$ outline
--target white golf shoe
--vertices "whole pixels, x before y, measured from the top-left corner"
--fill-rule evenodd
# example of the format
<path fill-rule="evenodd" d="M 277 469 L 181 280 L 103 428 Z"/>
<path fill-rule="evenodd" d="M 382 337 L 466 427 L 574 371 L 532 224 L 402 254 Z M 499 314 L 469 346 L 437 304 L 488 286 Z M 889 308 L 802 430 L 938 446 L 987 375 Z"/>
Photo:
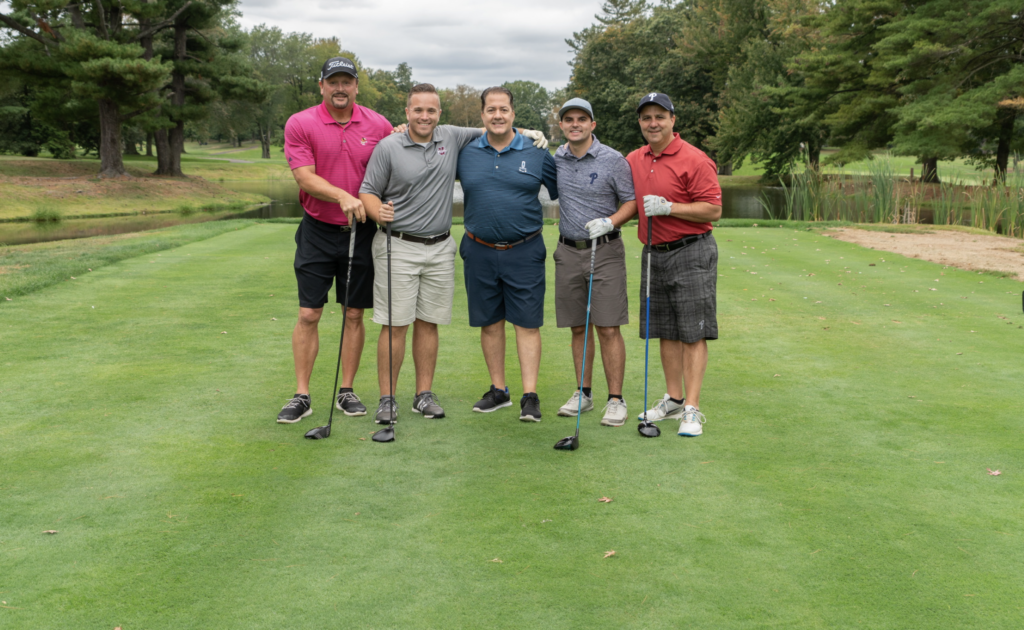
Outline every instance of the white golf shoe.
<path fill-rule="evenodd" d="M 647 421 L 655 422 L 667 419 L 682 419 L 685 405 L 674 403 L 666 393 L 661 401 L 660 401 L 651 409 L 647 411 Z M 644 420 L 644 414 L 640 414 L 638 418 L 639 422 Z"/>
<path fill-rule="evenodd" d="M 678 436 L 691 437 L 696 437 L 701 435 L 703 431 L 702 426 L 706 421 L 705 416 L 696 408 L 691 405 L 686 405 L 682 417 L 678 432 Z"/>
<path fill-rule="evenodd" d="M 566 417 L 575 417 L 578 412 L 587 412 L 594 409 L 592 398 L 582 394 L 582 408 L 580 408 L 581 391 L 577 389 L 566 403 L 558 411 L 556 415 Z"/>
<path fill-rule="evenodd" d="M 604 426 L 615 427 L 623 426 L 628 415 L 627 406 L 623 399 L 616 398 L 610 398 L 605 408 L 605 414 L 600 424 Z"/>

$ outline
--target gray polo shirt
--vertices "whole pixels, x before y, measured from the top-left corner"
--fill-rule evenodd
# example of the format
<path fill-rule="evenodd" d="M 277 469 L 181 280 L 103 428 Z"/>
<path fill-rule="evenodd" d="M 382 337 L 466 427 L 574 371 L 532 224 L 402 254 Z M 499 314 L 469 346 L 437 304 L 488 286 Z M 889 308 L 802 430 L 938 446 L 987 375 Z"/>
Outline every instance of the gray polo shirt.
<path fill-rule="evenodd" d="M 611 217 L 623 203 L 634 200 L 635 194 L 630 166 L 619 152 L 603 144 L 594 135 L 591 147 L 582 158 L 577 158 L 571 151 L 567 142 L 558 148 L 555 154 L 560 210 L 559 230 L 562 236 L 575 240 L 586 240 L 590 236 L 584 225 L 593 219 Z"/>
<path fill-rule="evenodd" d="M 392 225 L 393 230 L 423 237 L 441 234 L 451 229 L 453 190 L 459 151 L 482 134 L 483 130 L 443 125 L 434 128 L 432 139 L 425 147 L 414 142 L 407 131 L 401 134 L 393 134 L 381 140 L 374 149 L 359 191 L 375 195 L 383 201 L 393 201 L 396 217 Z"/>

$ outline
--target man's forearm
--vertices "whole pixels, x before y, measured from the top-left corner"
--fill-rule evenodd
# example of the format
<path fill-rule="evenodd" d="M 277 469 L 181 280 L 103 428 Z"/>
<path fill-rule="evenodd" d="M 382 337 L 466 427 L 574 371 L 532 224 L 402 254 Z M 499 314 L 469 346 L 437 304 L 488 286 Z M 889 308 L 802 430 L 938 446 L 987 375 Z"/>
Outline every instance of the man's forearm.
<path fill-rule="evenodd" d="M 631 200 L 624 203 L 619 207 L 618 211 L 609 217 L 615 227 L 619 228 L 631 219 L 637 215 L 637 203 L 635 200 Z"/>
<path fill-rule="evenodd" d="M 715 221 L 721 218 L 722 208 L 720 205 L 714 205 L 707 202 L 679 203 L 673 202 L 670 216 L 698 223 L 703 223 Z"/>
<path fill-rule="evenodd" d="M 298 169 L 294 173 L 296 181 L 300 188 L 308 194 L 319 200 L 336 203 L 341 203 L 348 200 L 354 199 L 348 192 L 331 184 L 317 174 L 310 172 L 297 173 Z"/>
<path fill-rule="evenodd" d="M 375 222 L 380 223 L 380 209 L 382 205 L 381 199 L 375 195 L 368 193 L 360 193 L 359 198 L 362 203 L 368 217 Z"/>

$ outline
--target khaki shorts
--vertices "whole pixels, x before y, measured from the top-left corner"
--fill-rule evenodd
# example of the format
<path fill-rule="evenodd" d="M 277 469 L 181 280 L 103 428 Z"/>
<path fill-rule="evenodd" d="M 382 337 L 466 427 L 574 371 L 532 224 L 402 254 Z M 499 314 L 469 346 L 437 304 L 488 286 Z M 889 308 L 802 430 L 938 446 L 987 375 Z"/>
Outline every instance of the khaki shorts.
<path fill-rule="evenodd" d="M 593 292 L 591 298 L 591 323 L 600 327 L 614 327 L 628 324 L 627 279 L 623 238 L 597 245 L 595 260 Z M 555 291 L 556 323 L 559 328 L 582 326 L 586 323 L 586 312 L 591 253 L 590 248 L 581 250 L 559 242 L 553 255 L 555 263 Z"/>
<path fill-rule="evenodd" d="M 391 237 L 391 270 L 392 326 L 409 326 L 416 319 L 437 324 L 450 324 L 453 299 L 456 244 L 452 238 L 432 245 L 414 243 Z M 372 251 L 374 263 L 374 305 L 373 322 L 384 325 L 388 325 L 388 286 L 386 234 L 380 231 L 374 237 Z"/>

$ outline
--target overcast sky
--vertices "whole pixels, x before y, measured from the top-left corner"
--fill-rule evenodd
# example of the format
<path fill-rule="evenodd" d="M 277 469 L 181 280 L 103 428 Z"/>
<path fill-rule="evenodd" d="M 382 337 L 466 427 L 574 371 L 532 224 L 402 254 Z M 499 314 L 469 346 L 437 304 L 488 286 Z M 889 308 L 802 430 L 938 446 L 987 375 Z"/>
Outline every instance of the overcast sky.
<path fill-rule="evenodd" d="M 564 40 L 592 24 L 603 0 L 519 0 L 515 2 L 495 2 L 491 0 L 446 0 L 432 3 L 407 0 L 346 0 L 299 2 L 283 0 L 241 0 L 242 24 L 247 29 L 262 22 L 286 31 L 307 32 L 319 37 L 338 36 L 344 48 L 358 55 L 363 65 L 375 68 L 392 69 L 403 61 L 412 67 L 414 80 L 433 83 L 439 87 L 453 87 L 460 83 L 482 88 L 517 79 L 533 80 L 552 90 L 566 85 L 571 74 L 567 62 L 572 59 Z"/>

